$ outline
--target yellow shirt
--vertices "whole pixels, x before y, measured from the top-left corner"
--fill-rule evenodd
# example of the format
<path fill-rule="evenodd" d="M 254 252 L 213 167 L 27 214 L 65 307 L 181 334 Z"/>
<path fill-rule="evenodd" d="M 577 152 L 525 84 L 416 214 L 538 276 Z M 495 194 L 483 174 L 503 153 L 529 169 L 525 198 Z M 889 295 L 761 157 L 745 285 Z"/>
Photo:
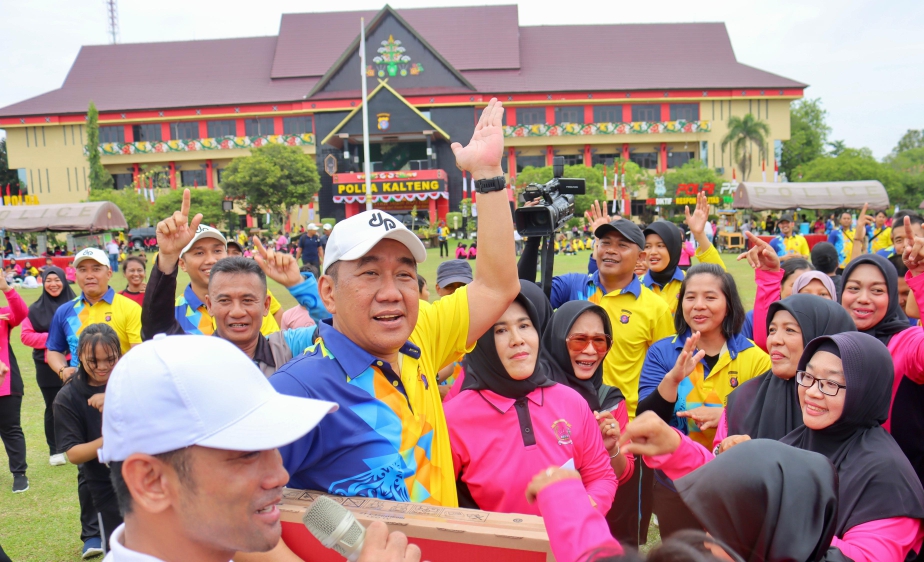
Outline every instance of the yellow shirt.
<path fill-rule="evenodd" d="M 604 294 L 602 287 L 597 283 L 596 290 L 587 300 L 600 305 L 607 313 L 613 326 L 614 337 L 613 344 L 604 361 L 604 383 L 619 388 L 625 396 L 629 419 L 634 419 L 638 400 L 638 386 L 640 373 L 649 347 L 655 342 L 674 333 L 673 321 L 669 310 L 663 299 L 642 285 L 635 277 L 633 282 L 621 291 Z"/>
<path fill-rule="evenodd" d="M 892 233 L 892 228 L 888 227 L 884 227 L 881 231 L 874 228 L 873 233 L 873 237 L 871 247 L 871 253 L 875 253 L 881 250 L 888 248 L 893 245 L 891 233 Z"/>
<path fill-rule="evenodd" d="M 76 367 L 79 362 L 77 355 L 77 345 L 80 334 L 90 324 L 104 323 L 110 326 L 117 334 L 123 354 L 128 352 L 133 344 L 141 344 L 141 307 L 135 302 L 117 293 L 110 287 L 101 299 L 92 305 L 84 299 L 82 294 L 75 299 L 61 306 L 52 321 L 46 346 L 49 350 L 72 354 L 71 365 Z"/>
<path fill-rule="evenodd" d="M 280 330 L 280 329 L 274 315 L 278 311 L 282 308 L 281 304 L 273 295 L 271 291 L 267 290 L 267 294 L 269 295 L 271 300 L 270 303 L 269 312 L 263 319 L 261 327 L 261 335 L 268 336 L 271 334 Z"/>
<path fill-rule="evenodd" d="M 685 277 L 685 273 L 678 267 L 675 271 L 674 278 L 670 281 L 662 288 L 657 285 L 648 273 L 642 279 L 643 284 L 655 294 L 661 297 L 668 306 L 671 315 L 673 316 L 677 308 L 680 289 L 682 282 Z M 728 271 L 719 253 L 711 244 L 708 249 L 701 252 L 698 248 L 695 256 L 700 263 L 712 263 L 721 266 L 723 270 Z"/>

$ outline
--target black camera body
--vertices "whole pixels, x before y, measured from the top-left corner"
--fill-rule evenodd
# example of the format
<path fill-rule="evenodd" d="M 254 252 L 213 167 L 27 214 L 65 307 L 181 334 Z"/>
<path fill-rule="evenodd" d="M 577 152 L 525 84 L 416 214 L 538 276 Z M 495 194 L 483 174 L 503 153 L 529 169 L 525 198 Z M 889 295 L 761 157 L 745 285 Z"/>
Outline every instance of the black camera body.
<path fill-rule="evenodd" d="M 526 201 L 538 201 L 537 205 L 520 207 L 515 212 L 514 216 L 516 228 L 520 235 L 525 237 L 540 236 L 553 236 L 555 232 L 561 229 L 574 215 L 574 196 L 586 193 L 585 179 L 581 178 L 562 178 L 564 165 L 564 157 L 555 157 L 553 161 L 553 179 L 545 184 L 529 184 L 525 189 L 523 196 Z"/>

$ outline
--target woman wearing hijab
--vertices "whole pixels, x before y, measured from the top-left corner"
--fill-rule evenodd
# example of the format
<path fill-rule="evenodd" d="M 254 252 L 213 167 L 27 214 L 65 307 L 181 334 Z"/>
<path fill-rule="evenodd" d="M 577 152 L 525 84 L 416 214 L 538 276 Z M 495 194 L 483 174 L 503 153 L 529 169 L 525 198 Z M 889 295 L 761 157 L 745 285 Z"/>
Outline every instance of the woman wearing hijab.
<path fill-rule="evenodd" d="M 465 378 L 461 392 L 444 406 L 456 475 L 459 485 L 460 505 L 496 512 L 538 514 L 538 509 L 526 501 L 525 490 L 533 474 L 551 465 L 572 467 L 580 471 L 586 493 L 595 507 L 603 513 L 608 511 L 615 495 L 617 482 L 605 449 L 598 424 L 584 399 L 575 391 L 550 379 L 550 363 L 540 359 L 540 315 L 522 291 L 496 324 L 479 339 L 475 348 L 464 360 Z"/>
<path fill-rule="evenodd" d="M 714 445 L 718 446 L 726 437 L 731 440 L 726 447 L 746 436 L 752 439 L 769 439 L 778 440 L 802 425 L 802 414 L 797 395 L 794 377 L 805 346 L 819 336 L 857 331 L 853 321 L 843 308 L 835 302 L 813 295 L 796 294 L 770 305 L 767 321 L 767 345 L 772 365 L 771 370 L 741 385 L 728 398 L 725 412 L 717 430 Z"/>
<path fill-rule="evenodd" d="M 831 463 L 822 455 L 797 449 L 769 440 L 760 440 L 744 444 L 676 482 L 681 495 L 709 535 L 687 531 L 670 538 L 648 555 L 648 560 L 693 561 L 736 560 L 759 562 L 846 562 L 847 558 L 831 544 L 835 530 L 837 507 L 837 475 Z M 546 525 L 553 554 L 561 562 L 613 562 L 642 559 L 623 554 L 621 545 L 608 534 L 605 521 L 579 498 L 579 475 L 555 468 L 548 476 L 544 472 L 535 476 L 527 492 L 538 504 Z M 643 445 L 628 442 L 625 447 L 643 449 Z M 706 545 L 715 557 L 701 552 Z"/>
<path fill-rule="evenodd" d="M 621 485 L 632 476 L 634 459 L 621 453 L 618 446 L 618 436 L 628 423 L 628 416 L 624 396 L 618 388 L 603 384 L 603 361 L 612 344 L 612 328 L 608 316 L 603 308 L 587 301 L 571 301 L 563 305 L 553 314 L 549 325 L 542 337 L 542 349 L 551 362 L 551 375 L 554 380 L 577 391 L 586 402 L 599 424 L 611 465 Z"/>
<path fill-rule="evenodd" d="M 919 327 L 910 327 L 907 318 L 901 309 L 895 267 L 885 258 L 875 254 L 866 254 L 852 260 L 844 272 L 841 304 L 854 320 L 858 330 L 874 337 L 887 346 L 894 362 L 894 379 L 892 387 L 890 413 L 883 426 L 895 439 L 911 463 L 920 479 L 924 482 L 924 405 L 924 331 Z M 924 262 L 906 261 L 909 270 L 906 274 L 905 279 L 919 307 L 924 305 Z"/>
<path fill-rule="evenodd" d="M 715 264 L 698 264 L 690 269 L 681 286 L 679 297 L 681 305 L 675 313 L 676 335 L 660 340 L 649 348 L 640 376 L 638 412 L 653 410 L 666 422 L 679 429 L 700 444 L 711 448 L 727 398 L 739 385 L 768 371 L 772 367 L 768 355 L 739 333 L 745 315 L 733 277 Z M 695 528 L 696 522 L 684 508 L 669 479 L 660 474 L 655 474 L 654 509 L 658 516 L 663 537 L 686 528 Z"/>
<path fill-rule="evenodd" d="M 833 301 L 837 301 L 837 292 L 833 280 L 827 275 L 819 271 L 813 270 L 802 273 L 793 283 L 791 294 L 809 294 L 818 296 Z"/>
<path fill-rule="evenodd" d="M 59 376 L 50 368 L 46 361 L 46 342 L 52 319 L 58 307 L 77 297 L 66 280 L 64 270 L 54 266 L 48 266 L 43 273 L 43 293 L 29 308 L 28 317 L 22 322 L 21 339 L 23 344 L 33 349 L 33 361 L 35 366 L 36 380 L 45 401 L 44 424 L 46 442 L 49 448 L 49 462 L 53 467 L 67 464 L 62 451 L 57 450 L 54 429 L 53 402 L 63 383 Z"/>
<path fill-rule="evenodd" d="M 685 271 L 678 266 L 683 252 L 684 239 L 683 234 L 679 227 L 670 221 L 657 220 L 643 231 L 645 235 L 645 248 L 649 269 L 642 279 L 642 283 L 665 300 L 672 314 L 676 311 L 681 284 L 685 276 Z M 701 263 L 713 263 L 725 269 L 721 256 L 701 230 L 694 230 L 691 226 L 700 248 L 695 255 Z M 697 224 L 691 215 L 687 212 L 687 221 Z M 697 204 L 697 211 L 701 210 Z"/>

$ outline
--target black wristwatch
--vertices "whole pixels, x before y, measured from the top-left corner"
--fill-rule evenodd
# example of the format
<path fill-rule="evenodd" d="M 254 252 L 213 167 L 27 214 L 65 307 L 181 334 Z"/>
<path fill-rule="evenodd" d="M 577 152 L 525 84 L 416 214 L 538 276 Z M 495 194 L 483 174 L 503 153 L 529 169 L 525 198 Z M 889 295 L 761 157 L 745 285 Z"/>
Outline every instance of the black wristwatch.
<path fill-rule="evenodd" d="M 489 179 L 477 180 L 474 182 L 475 186 L 475 191 L 480 194 L 488 193 L 502 190 L 506 188 L 506 180 L 504 176 L 497 176 Z"/>

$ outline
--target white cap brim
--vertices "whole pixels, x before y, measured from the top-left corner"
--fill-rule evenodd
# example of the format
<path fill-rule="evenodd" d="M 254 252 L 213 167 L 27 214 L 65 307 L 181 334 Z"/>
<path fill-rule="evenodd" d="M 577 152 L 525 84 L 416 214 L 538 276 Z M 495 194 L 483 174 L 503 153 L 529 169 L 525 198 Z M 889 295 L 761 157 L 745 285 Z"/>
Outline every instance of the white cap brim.
<path fill-rule="evenodd" d="M 197 441 L 196 445 L 209 448 L 239 451 L 259 451 L 275 449 L 289 444 L 304 436 L 320 423 L 324 416 L 340 408 L 336 403 L 273 393 L 271 398 L 236 421 L 203 440 Z"/>
<path fill-rule="evenodd" d="M 374 246 L 384 239 L 390 239 L 399 242 L 408 248 L 417 263 L 421 263 L 425 261 L 427 256 L 426 248 L 420 239 L 412 231 L 405 229 L 395 229 L 379 237 L 372 237 L 355 246 L 338 258 L 338 261 L 351 261 L 359 259 L 366 255 Z M 325 259 L 324 267 L 322 274 L 326 273 L 329 266 L 336 262 L 328 264 Z"/>
<path fill-rule="evenodd" d="M 183 249 L 180 255 L 181 258 L 186 253 L 199 241 L 205 238 L 212 238 L 220 241 L 227 246 L 227 240 L 220 232 L 205 231 L 195 236 L 191 242 L 185 247 Z"/>
<path fill-rule="evenodd" d="M 96 262 L 107 267 L 110 267 L 110 262 L 109 264 L 108 258 L 104 261 L 101 257 L 93 255 L 89 256 L 83 256 L 76 258 L 73 262 L 73 267 L 77 267 L 78 264 L 88 260 L 91 260 Z"/>

